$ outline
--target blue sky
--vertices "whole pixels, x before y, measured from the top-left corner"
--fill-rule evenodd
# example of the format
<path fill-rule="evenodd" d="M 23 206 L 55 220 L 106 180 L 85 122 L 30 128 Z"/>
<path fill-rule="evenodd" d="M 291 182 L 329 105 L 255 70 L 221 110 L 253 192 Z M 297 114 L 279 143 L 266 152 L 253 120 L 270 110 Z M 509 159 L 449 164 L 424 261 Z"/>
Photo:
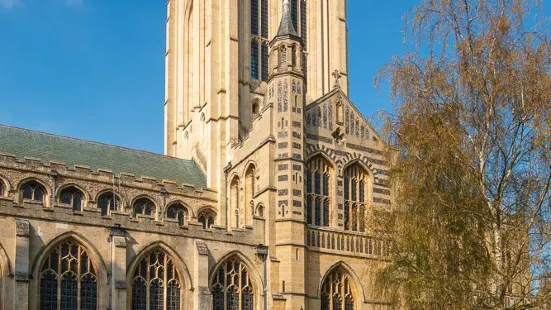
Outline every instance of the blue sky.
<path fill-rule="evenodd" d="M 0 123 L 161 153 L 163 148 L 164 53 L 166 0 L 0 0 Z M 350 96 L 364 114 L 376 122 L 377 110 L 390 109 L 388 88 L 383 87 L 379 93 L 373 86 L 373 81 L 378 70 L 396 54 L 403 54 L 405 50 L 403 43 L 403 14 L 416 0 L 348 0 Z"/>

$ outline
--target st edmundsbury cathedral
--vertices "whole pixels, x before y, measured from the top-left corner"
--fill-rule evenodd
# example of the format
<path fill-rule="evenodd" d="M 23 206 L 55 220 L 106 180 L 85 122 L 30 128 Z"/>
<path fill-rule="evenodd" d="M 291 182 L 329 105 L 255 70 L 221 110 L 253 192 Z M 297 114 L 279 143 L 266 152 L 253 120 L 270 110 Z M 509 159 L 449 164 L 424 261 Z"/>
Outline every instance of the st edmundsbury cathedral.
<path fill-rule="evenodd" d="M 378 295 L 375 282 L 378 269 L 388 261 L 386 242 L 376 237 L 371 215 L 391 206 L 386 145 L 348 97 L 347 21 L 345 0 L 168 0 L 166 26 L 165 155 L 0 125 L 0 309 L 83 310 L 101 309 L 172 310 L 200 309 L 229 310 L 384 310 L 389 304 Z"/>

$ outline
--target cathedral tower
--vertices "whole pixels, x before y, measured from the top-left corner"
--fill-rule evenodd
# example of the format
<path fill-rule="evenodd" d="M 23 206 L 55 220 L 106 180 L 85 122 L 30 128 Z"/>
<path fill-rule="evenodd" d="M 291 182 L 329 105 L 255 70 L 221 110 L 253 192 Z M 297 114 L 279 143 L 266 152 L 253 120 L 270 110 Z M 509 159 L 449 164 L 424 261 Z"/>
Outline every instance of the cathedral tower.
<path fill-rule="evenodd" d="M 267 91 L 269 51 L 269 42 L 277 33 L 282 14 L 282 2 L 278 0 L 213 1 L 207 0 L 167 0 L 167 22 L 165 112 L 165 154 L 188 159 L 194 158 L 207 174 L 208 185 L 217 189 L 223 177 L 223 169 L 229 160 L 229 145 L 250 130 L 257 102 L 263 102 Z M 297 36 L 302 39 L 304 52 L 301 61 L 306 81 L 304 89 L 306 104 L 332 91 L 332 73 L 337 70 L 344 76 L 340 86 L 346 95 L 348 89 L 347 71 L 346 0 L 289 0 L 289 15 Z"/>

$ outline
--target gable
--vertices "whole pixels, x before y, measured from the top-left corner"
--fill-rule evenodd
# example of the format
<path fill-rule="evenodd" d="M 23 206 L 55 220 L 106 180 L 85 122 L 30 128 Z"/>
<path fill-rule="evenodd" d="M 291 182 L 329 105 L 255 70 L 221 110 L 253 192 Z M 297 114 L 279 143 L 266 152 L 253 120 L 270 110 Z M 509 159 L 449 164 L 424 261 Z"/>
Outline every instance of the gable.
<path fill-rule="evenodd" d="M 336 89 L 307 106 L 305 110 L 305 124 L 307 132 L 316 132 L 320 134 L 325 132 L 325 136 L 330 137 L 335 131 L 339 130 L 339 134 L 344 134 L 343 138 L 352 139 L 374 141 L 382 141 L 379 134 L 375 131 L 373 127 L 364 116 L 343 92 L 340 89 Z"/>

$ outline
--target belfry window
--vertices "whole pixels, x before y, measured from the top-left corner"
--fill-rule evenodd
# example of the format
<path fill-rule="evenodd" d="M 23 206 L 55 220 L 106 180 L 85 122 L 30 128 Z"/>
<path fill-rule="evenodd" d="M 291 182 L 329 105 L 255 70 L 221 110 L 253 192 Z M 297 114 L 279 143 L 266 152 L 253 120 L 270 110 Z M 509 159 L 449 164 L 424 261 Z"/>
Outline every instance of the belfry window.
<path fill-rule="evenodd" d="M 184 206 L 180 203 L 175 203 L 171 205 L 170 205 L 167 210 L 167 218 L 177 220 L 179 225 L 182 226 L 187 222 L 188 218 L 188 212 L 185 206 Z"/>
<path fill-rule="evenodd" d="M 134 202 L 133 209 L 133 216 L 136 217 L 139 215 L 148 216 L 152 216 L 154 212 L 155 208 L 154 204 L 150 199 L 146 198 L 139 198 Z"/>
<path fill-rule="evenodd" d="M 104 216 L 110 215 L 111 211 L 116 211 L 120 209 L 120 200 L 119 196 L 114 193 L 110 191 L 109 191 L 102 194 L 98 197 L 98 208 L 101 209 L 101 215 Z"/>
<path fill-rule="evenodd" d="M 367 171 L 357 163 L 345 169 L 344 174 L 344 203 L 345 201 L 344 209 L 344 229 L 347 230 L 365 232 L 366 222 L 365 224 L 366 218 L 365 214 L 366 210 L 366 197 L 367 181 L 369 178 Z"/>
<path fill-rule="evenodd" d="M 238 259 L 229 259 L 219 267 L 215 274 L 211 289 L 213 297 L 213 310 L 254 310 L 254 295 L 253 286 L 247 268 Z"/>
<path fill-rule="evenodd" d="M 76 188 L 72 186 L 66 188 L 61 191 L 60 196 L 60 202 L 64 204 L 69 205 L 72 207 L 73 211 L 78 211 L 76 212 L 82 211 L 82 205 L 84 198 L 84 196 L 82 192 Z"/>
<path fill-rule="evenodd" d="M 268 0 L 251 0 L 251 5 L 250 9 L 251 17 L 251 30 L 250 28 L 251 36 L 251 78 L 256 80 L 267 81 L 268 77 L 268 46 L 269 42 L 268 37 Z"/>
<path fill-rule="evenodd" d="M 337 268 L 330 273 L 323 282 L 321 293 L 321 310 L 355 310 L 355 302 L 350 278 L 346 272 L 341 268 Z"/>
<path fill-rule="evenodd" d="M 321 156 L 318 156 L 308 161 L 305 174 L 306 174 L 305 181 L 306 194 L 305 198 L 306 204 L 306 220 L 307 224 L 311 224 L 319 226 L 330 226 L 330 215 L 331 197 L 330 199 L 331 185 L 332 167 L 326 159 Z"/>
<path fill-rule="evenodd" d="M 4 183 L 3 180 L 0 179 L 0 197 L 3 196 L 7 195 L 6 190 L 7 192 L 6 187 Z"/>
<path fill-rule="evenodd" d="M 181 310 L 181 290 L 182 286 L 178 271 L 173 262 L 173 258 L 162 250 L 155 250 L 145 256 L 137 265 L 132 278 L 131 301 L 133 310 Z"/>
<path fill-rule="evenodd" d="M 91 261 L 85 248 L 74 241 L 70 240 L 62 243 L 54 248 L 49 254 L 43 263 L 40 270 L 40 310 L 60 310 L 64 309 L 87 310 L 93 310 L 97 309 L 98 290 L 96 271 Z"/>
<path fill-rule="evenodd" d="M 21 186 L 21 198 L 26 199 L 34 201 L 44 201 L 45 192 L 46 192 L 43 186 L 39 183 L 36 181 L 32 180 L 27 182 Z"/>

